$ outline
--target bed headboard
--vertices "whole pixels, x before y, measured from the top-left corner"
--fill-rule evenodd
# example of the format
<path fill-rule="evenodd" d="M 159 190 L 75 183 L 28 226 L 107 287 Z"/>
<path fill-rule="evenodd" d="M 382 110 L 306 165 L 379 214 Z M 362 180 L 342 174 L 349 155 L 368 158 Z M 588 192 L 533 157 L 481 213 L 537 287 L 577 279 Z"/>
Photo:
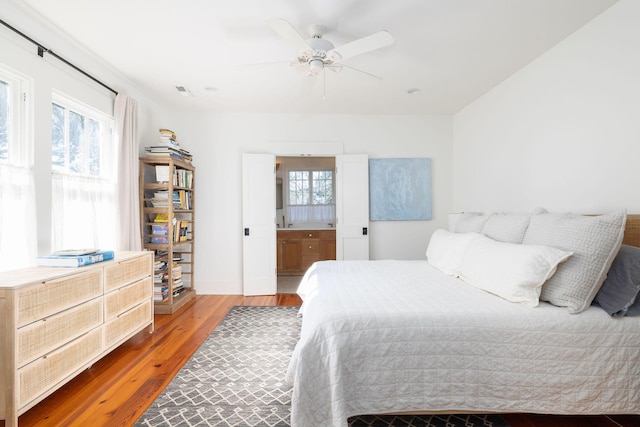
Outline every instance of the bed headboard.
<path fill-rule="evenodd" d="M 627 214 L 627 220 L 623 240 L 623 244 L 640 247 L 640 214 Z"/>

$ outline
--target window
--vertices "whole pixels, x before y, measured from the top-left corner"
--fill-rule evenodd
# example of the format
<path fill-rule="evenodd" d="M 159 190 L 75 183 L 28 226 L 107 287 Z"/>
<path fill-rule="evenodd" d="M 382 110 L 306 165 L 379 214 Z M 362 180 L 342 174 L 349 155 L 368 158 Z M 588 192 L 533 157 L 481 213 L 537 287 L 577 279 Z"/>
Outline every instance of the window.
<path fill-rule="evenodd" d="M 324 170 L 320 171 L 292 170 L 289 173 L 289 205 L 328 205 L 333 204 L 333 171 Z"/>
<path fill-rule="evenodd" d="M 31 155 L 32 149 L 32 143 L 29 135 L 29 112 L 27 99 L 30 95 L 31 80 L 17 72 L 4 67 L 0 65 L 0 162 L 22 167 L 32 167 Z"/>
<path fill-rule="evenodd" d="M 288 204 L 287 208 L 288 218 L 288 222 L 293 224 L 300 223 L 335 223 L 335 207 L 333 199 L 334 188 L 333 183 L 333 170 L 289 170 L 287 175 L 288 177 Z"/>
<path fill-rule="evenodd" d="M 32 158 L 33 142 L 29 131 L 31 127 L 29 109 L 32 82 L 29 78 L 16 71 L 0 65 L 0 270 L 14 269 L 30 265 L 37 253 L 35 189 L 32 166 Z"/>
<path fill-rule="evenodd" d="M 116 173 L 117 146 L 112 134 L 113 118 L 58 93 L 54 93 L 52 105 L 51 165 L 52 169 L 52 250 L 92 247 L 110 250 L 115 247 L 116 182 L 114 178 Z"/>
<path fill-rule="evenodd" d="M 9 138 L 8 134 L 9 120 L 9 105 L 11 101 L 9 83 L 0 79 L 0 160 L 6 162 L 8 161 L 8 152 Z"/>
<path fill-rule="evenodd" d="M 78 112 L 70 108 L 54 102 L 52 106 L 52 171 L 94 177 L 100 177 L 107 178 L 113 174 L 114 162 L 111 161 L 115 145 L 109 142 L 110 125 L 106 119 L 100 120 Z"/>

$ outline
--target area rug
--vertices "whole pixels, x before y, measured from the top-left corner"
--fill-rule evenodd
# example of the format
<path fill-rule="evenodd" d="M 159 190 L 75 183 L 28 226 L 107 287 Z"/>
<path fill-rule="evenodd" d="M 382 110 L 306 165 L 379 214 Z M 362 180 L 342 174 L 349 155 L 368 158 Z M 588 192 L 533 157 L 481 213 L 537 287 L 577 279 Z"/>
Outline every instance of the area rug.
<path fill-rule="evenodd" d="M 283 381 L 292 351 L 299 337 L 301 320 L 297 315 L 298 307 L 272 307 L 238 306 L 232 308 L 222 321 L 181 369 L 173 380 L 136 423 L 136 427 L 161 427 L 221 426 L 242 427 L 255 426 L 276 427 L 290 427 L 291 389 Z M 353 417 L 348 420 L 349 427 L 390 427 L 394 426 L 437 427 L 509 427 L 503 418 L 496 415 L 434 415 L 430 416 L 365 416 Z"/>

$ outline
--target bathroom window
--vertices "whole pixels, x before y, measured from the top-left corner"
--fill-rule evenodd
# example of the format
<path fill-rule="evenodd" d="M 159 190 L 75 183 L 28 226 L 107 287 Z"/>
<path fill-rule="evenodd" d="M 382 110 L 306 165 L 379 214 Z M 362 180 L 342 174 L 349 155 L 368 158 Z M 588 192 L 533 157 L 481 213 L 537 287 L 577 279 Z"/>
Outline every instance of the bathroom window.
<path fill-rule="evenodd" d="M 288 170 L 288 203 L 287 210 L 289 222 L 294 224 L 307 223 L 326 223 L 331 224 L 335 223 L 335 214 L 333 174 L 332 170 L 297 170 Z"/>
<path fill-rule="evenodd" d="M 328 205 L 333 204 L 333 171 L 327 170 L 319 170 L 315 171 L 305 170 L 291 170 L 289 173 L 289 205 Z"/>

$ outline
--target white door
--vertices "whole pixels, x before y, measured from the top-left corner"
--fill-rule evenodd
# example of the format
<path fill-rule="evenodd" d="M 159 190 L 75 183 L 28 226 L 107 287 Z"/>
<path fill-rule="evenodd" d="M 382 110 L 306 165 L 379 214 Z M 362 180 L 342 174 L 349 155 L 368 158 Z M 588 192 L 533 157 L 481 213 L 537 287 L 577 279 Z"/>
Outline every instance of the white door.
<path fill-rule="evenodd" d="M 364 154 L 336 155 L 336 214 L 337 218 L 336 239 L 336 259 L 341 260 L 369 260 L 369 198 L 368 155 Z"/>
<path fill-rule="evenodd" d="M 275 201 L 275 154 L 243 154 L 243 242 L 243 292 L 244 296 L 257 295 L 274 295 L 277 291 L 276 252 Z"/>

